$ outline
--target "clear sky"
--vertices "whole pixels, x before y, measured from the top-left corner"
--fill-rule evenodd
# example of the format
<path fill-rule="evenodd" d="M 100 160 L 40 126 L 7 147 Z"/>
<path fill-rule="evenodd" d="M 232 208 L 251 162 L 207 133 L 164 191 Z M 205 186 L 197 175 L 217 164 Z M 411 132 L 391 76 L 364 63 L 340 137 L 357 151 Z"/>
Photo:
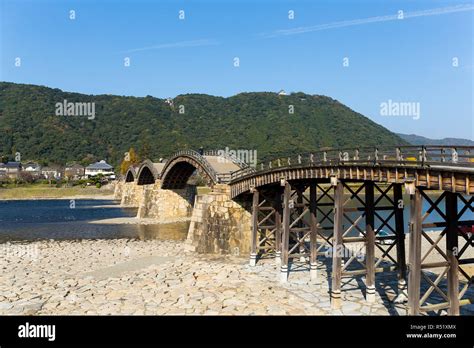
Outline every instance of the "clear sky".
<path fill-rule="evenodd" d="M 203 93 L 225 96 L 254 91 L 299 91 L 330 96 L 395 132 L 412 133 L 434 138 L 449 137 L 474 138 L 473 113 L 473 2 L 464 0 L 443 1 L 435 0 L 385 1 L 373 0 L 225 0 L 113 1 L 83 0 L 77 1 L 1 0 L 0 80 L 41 85 L 89 94 L 111 94 L 141 96 L 171 97 L 186 93 Z M 421 117 L 381 115 L 381 102 L 418 102 Z M 16 58 L 21 58 L 21 66 L 15 66 Z M 184 10 L 184 19 L 180 19 L 180 10 Z M 71 19 L 71 10 L 75 11 L 75 19 Z M 124 65 L 127 56 L 131 66 Z M 234 65 L 236 56 L 241 66 Z M 292 20 L 289 11 L 295 12 Z"/>

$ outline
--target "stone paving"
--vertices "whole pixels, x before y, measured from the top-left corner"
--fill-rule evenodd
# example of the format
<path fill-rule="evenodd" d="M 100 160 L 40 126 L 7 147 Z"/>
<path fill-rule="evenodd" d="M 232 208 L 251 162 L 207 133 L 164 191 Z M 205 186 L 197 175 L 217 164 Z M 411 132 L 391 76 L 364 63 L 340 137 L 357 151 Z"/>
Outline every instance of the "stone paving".
<path fill-rule="evenodd" d="M 7 315 L 80 315 L 107 314 L 130 315 L 363 315 L 405 315 L 404 305 L 391 302 L 395 295 L 396 280 L 395 274 L 378 275 L 376 301 L 373 305 L 364 300 L 363 279 L 343 279 L 343 307 L 339 310 L 331 310 L 326 266 L 322 264 L 319 271 L 319 282 L 309 283 L 309 272 L 302 267 L 291 272 L 288 283 L 281 284 L 274 259 L 260 260 L 256 267 L 249 267 L 247 258 L 234 256 L 201 255 L 191 252 L 183 252 L 184 242 L 151 240 L 147 241 L 119 239 L 113 240 L 57 241 L 43 241 L 0 245 L 0 315 Z M 464 310 L 463 314 L 473 314 Z"/>

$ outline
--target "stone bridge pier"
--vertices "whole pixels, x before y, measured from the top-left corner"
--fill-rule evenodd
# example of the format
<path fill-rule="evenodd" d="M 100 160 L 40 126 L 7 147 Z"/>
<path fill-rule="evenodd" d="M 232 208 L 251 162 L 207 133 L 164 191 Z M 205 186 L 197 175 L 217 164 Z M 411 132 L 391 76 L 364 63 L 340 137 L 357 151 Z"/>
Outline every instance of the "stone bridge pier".
<path fill-rule="evenodd" d="M 248 200 L 232 200 L 230 194 L 230 186 L 223 184 L 216 184 L 211 193 L 196 196 L 186 243 L 187 249 L 201 253 L 209 253 L 243 255 L 249 255 L 251 244 L 251 207 Z"/>
<path fill-rule="evenodd" d="M 132 182 L 124 182 L 122 188 L 121 205 L 125 207 L 138 207 L 142 199 L 144 186 L 137 185 L 136 180 Z"/>
<path fill-rule="evenodd" d="M 183 188 L 179 189 L 163 189 L 162 186 L 161 180 L 156 180 L 155 184 L 141 185 L 142 190 L 137 217 L 142 218 L 151 218 L 156 219 L 160 222 L 166 222 L 184 220 L 191 217 L 193 208 L 193 204 L 196 194 L 196 187 L 192 185 L 187 185 Z"/>

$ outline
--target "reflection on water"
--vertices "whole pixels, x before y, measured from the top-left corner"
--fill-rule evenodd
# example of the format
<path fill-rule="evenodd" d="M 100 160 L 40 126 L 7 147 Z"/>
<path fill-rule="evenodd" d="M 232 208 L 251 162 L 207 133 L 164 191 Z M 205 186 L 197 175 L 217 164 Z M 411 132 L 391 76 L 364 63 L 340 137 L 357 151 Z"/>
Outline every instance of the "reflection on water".
<path fill-rule="evenodd" d="M 175 222 L 177 223 L 172 223 L 152 225 L 138 225 L 138 239 L 143 240 L 155 239 L 162 240 L 186 240 L 187 234 L 189 228 L 190 222 Z"/>
<path fill-rule="evenodd" d="M 114 224 L 95 224 L 94 221 L 105 219 L 129 217 L 134 217 L 137 213 L 137 208 L 124 208 L 115 202 L 108 200 L 75 200 L 75 207 L 71 208 L 70 200 L 14 200 L 10 201 L 0 201 L 0 242 L 19 240 L 30 240 L 53 239 L 60 240 L 93 239 L 136 238 L 141 240 L 152 239 L 185 240 L 190 222 L 173 223 L 160 225 Z"/>

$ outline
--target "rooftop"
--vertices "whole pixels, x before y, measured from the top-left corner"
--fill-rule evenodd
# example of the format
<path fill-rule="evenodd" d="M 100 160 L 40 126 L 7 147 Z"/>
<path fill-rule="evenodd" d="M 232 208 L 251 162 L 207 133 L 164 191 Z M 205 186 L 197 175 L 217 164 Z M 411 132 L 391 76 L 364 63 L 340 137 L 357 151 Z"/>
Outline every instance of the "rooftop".
<path fill-rule="evenodd" d="M 0 163 L 0 167 L 7 168 L 17 168 L 21 167 L 21 162 L 8 162 L 6 163 Z"/>
<path fill-rule="evenodd" d="M 113 166 L 110 165 L 103 160 L 100 161 L 92 164 L 86 167 L 87 169 L 98 170 L 109 170 L 113 169 Z"/>

